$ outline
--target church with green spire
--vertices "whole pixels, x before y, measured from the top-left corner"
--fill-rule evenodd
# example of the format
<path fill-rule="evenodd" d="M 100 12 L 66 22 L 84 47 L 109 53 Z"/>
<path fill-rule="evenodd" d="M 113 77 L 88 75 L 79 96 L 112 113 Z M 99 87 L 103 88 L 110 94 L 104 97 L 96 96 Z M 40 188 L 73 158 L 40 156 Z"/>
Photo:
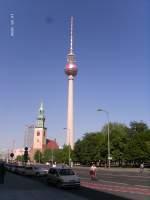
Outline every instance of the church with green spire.
<path fill-rule="evenodd" d="M 46 145 L 46 136 L 47 128 L 45 126 L 45 115 L 44 104 L 42 101 L 38 112 L 37 122 L 34 130 L 34 131 L 33 149 L 36 150 L 38 150 L 43 151 Z"/>

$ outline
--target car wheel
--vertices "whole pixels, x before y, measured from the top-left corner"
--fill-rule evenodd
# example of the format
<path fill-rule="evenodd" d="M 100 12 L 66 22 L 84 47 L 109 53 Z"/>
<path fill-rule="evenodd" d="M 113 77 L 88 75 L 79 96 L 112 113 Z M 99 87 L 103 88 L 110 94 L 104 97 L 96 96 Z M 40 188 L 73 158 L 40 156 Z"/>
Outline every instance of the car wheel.
<path fill-rule="evenodd" d="M 79 186 L 76 186 L 77 191 L 78 190 L 82 189 L 81 188 L 80 184 Z"/>
<path fill-rule="evenodd" d="M 57 185 L 56 183 L 57 188 L 62 188 L 62 182 L 57 182 Z"/>
<path fill-rule="evenodd" d="M 39 177 L 40 175 L 40 173 L 36 173 L 36 176 Z"/>

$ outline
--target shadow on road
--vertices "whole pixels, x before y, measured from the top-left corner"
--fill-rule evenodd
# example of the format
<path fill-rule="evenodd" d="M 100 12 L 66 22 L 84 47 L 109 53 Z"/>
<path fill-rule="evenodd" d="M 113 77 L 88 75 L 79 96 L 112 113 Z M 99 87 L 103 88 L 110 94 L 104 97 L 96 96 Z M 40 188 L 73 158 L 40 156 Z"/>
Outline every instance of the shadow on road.
<path fill-rule="evenodd" d="M 86 187 L 81 187 L 81 188 L 77 190 L 75 189 L 68 189 L 68 192 L 78 195 L 81 197 L 81 196 L 91 200 L 131 200 L 128 198 L 121 197 L 108 193 L 104 192 L 91 189 L 85 188 Z"/>

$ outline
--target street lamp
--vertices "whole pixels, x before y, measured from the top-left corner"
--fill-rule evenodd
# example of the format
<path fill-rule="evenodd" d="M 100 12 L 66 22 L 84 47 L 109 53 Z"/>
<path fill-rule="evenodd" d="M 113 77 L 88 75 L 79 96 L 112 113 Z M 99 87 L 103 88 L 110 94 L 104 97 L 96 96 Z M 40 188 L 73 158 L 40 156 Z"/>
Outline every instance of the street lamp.
<path fill-rule="evenodd" d="M 110 169 L 110 162 L 111 158 L 110 153 L 110 133 L 109 122 L 110 124 L 109 119 L 109 112 L 105 110 L 101 109 L 96 110 L 99 111 L 106 113 L 108 123 L 107 127 L 108 139 L 108 166 Z"/>
<path fill-rule="evenodd" d="M 69 136 L 69 141 L 68 154 L 68 161 L 70 167 L 71 165 L 71 158 L 70 145 L 70 132 L 68 128 Z M 67 128 L 63 128 L 63 129 L 67 131 Z"/>
<path fill-rule="evenodd" d="M 51 157 L 52 160 L 52 165 L 53 167 L 54 159 L 54 153 L 53 146 L 51 150 L 52 156 L 51 154 L 52 158 Z"/>

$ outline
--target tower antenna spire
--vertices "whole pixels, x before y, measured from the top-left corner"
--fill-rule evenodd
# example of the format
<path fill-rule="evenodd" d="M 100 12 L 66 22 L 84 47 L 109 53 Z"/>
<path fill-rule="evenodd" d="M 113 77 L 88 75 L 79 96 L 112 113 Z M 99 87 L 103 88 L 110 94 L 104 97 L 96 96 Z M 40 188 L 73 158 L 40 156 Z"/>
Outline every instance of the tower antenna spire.
<path fill-rule="evenodd" d="M 70 54 L 73 54 L 73 19 L 74 21 L 73 16 L 71 16 L 71 26 L 70 39 Z"/>

